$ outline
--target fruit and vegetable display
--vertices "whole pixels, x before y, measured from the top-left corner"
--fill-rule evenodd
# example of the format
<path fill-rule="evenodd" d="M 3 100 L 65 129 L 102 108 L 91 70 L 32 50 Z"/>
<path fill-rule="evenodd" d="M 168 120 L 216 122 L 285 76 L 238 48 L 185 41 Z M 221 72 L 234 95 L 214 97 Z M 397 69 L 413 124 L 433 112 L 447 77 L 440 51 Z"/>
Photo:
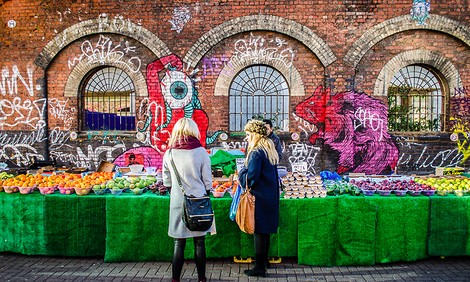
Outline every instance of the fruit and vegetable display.
<path fill-rule="evenodd" d="M 470 178 L 463 176 L 448 175 L 438 176 L 375 176 L 353 177 L 349 178 L 340 176 L 334 173 L 328 173 L 324 171 L 319 175 L 297 172 L 289 172 L 281 179 L 282 197 L 287 199 L 310 198 L 346 195 L 363 196 L 371 196 L 376 195 L 387 196 L 391 195 L 400 196 L 410 195 L 415 196 L 431 196 L 435 195 L 444 196 L 451 194 L 458 196 L 470 196 Z M 79 174 L 70 173 L 48 174 L 22 174 L 16 175 L 5 172 L 0 172 L 0 192 L 28 194 L 32 193 L 36 190 L 45 195 L 53 193 L 87 195 L 92 191 L 99 196 L 107 192 L 118 195 L 124 192 L 140 195 L 147 191 L 156 192 L 163 186 L 162 178 L 149 175 L 130 177 L 131 176 L 116 177 L 115 172 L 95 172 Z M 239 182 L 234 177 L 227 180 L 213 180 L 211 191 L 214 197 L 223 197 L 228 191 L 232 196 Z"/>
<path fill-rule="evenodd" d="M 361 189 L 353 183 L 341 180 L 342 181 L 334 180 L 325 180 L 324 183 L 324 187 L 325 187 L 327 191 L 327 195 L 341 195 L 346 194 L 357 195 L 357 196 L 361 194 Z"/>
<path fill-rule="evenodd" d="M 361 190 L 364 195 L 369 196 L 376 194 L 383 196 L 387 196 L 391 194 L 395 194 L 397 196 L 405 196 L 407 193 L 413 196 L 417 196 L 421 195 L 430 196 L 434 194 L 434 189 L 427 185 L 420 183 L 415 182 L 412 177 L 408 177 L 403 179 L 384 178 L 378 179 L 363 178 L 355 179 L 351 179 L 349 182 L 357 186 Z"/>
<path fill-rule="evenodd" d="M 438 195 L 445 196 L 451 193 L 455 194 L 457 196 L 464 196 L 469 195 L 470 183 L 470 178 L 462 176 L 441 176 L 437 177 L 416 177 L 415 182 L 420 184 L 428 186 L 435 190 Z"/>
<path fill-rule="evenodd" d="M 19 192 L 23 194 L 27 194 L 31 193 L 35 190 L 39 190 L 42 195 L 51 194 L 57 191 L 62 194 L 69 195 L 69 194 L 86 195 L 93 190 L 96 194 L 101 195 L 110 190 L 128 190 L 137 195 L 142 194 L 145 190 L 157 191 L 159 186 L 163 185 L 161 179 L 153 176 L 127 177 L 115 177 L 114 172 L 94 172 L 83 175 L 79 174 L 65 173 L 47 175 L 39 174 L 20 174 L 16 176 L 2 172 L 0 176 L 4 177 L 0 181 L 0 186 L 7 193 L 15 193 Z"/>
<path fill-rule="evenodd" d="M 232 180 L 222 181 L 214 180 L 213 179 L 212 184 L 211 192 L 213 196 L 219 198 L 224 196 L 226 192 L 229 192 L 231 196 L 237 187 L 238 183 L 238 181 L 236 180 Z"/>

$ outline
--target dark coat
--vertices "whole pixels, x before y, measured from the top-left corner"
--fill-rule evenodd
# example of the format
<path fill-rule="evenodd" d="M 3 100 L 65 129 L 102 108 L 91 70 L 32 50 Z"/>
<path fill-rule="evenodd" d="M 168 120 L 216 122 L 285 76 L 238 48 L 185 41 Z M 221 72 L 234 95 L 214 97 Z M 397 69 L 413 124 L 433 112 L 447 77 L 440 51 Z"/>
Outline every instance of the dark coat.
<path fill-rule="evenodd" d="M 246 187 L 246 180 L 248 177 L 248 185 L 251 189 L 252 194 L 255 196 L 255 233 L 262 234 L 277 233 L 279 222 L 279 185 L 277 167 L 269 162 L 269 160 L 265 151 L 261 149 L 256 149 L 249 156 L 247 167 L 240 170 L 239 175 L 239 181 L 242 187 Z"/>

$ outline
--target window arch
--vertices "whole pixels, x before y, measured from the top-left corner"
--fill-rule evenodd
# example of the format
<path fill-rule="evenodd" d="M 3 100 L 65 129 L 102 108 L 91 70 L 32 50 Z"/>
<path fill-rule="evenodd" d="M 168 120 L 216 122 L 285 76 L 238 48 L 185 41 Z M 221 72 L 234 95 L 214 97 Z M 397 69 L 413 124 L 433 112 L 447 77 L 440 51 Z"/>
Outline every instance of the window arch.
<path fill-rule="evenodd" d="M 388 127 L 390 131 L 405 131 L 409 132 L 430 131 L 443 131 L 445 126 L 446 114 L 445 103 L 446 101 L 445 88 L 439 74 L 433 69 L 425 65 L 409 65 L 400 69 L 391 79 L 387 94 L 388 102 Z"/>
<path fill-rule="evenodd" d="M 84 79 L 81 89 L 81 130 L 108 130 L 135 131 L 135 115 L 136 93 L 134 84 L 129 75 L 119 68 L 109 66 L 95 69 Z"/>
<path fill-rule="evenodd" d="M 243 131 L 244 126 L 249 119 L 261 117 L 273 120 L 273 125 L 281 130 L 288 131 L 289 109 L 289 88 L 286 80 L 280 72 L 270 66 L 264 65 L 252 65 L 240 71 L 233 79 L 230 85 L 229 92 L 229 131 Z"/>

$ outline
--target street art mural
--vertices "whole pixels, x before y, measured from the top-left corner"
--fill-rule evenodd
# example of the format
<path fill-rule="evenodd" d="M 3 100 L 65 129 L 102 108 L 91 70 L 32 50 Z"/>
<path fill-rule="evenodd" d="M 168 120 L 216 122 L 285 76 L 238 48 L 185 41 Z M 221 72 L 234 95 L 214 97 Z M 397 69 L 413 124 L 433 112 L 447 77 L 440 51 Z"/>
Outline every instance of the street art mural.
<path fill-rule="evenodd" d="M 457 147 L 459 153 L 463 155 L 461 162 L 461 164 L 465 163 L 470 156 L 470 138 L 468 133 L 470 132 L 470 117 L 465 114 L 470 113 L 470 89 L 465 87 L 463 88 L 454 90 L 454 94 L 452 98 L 450 103 L 451 107 L 451 115 L 450 121 L 451 129 L 452 133 L 450 137 L 452 141 L 456 142 Z"/>
<path fill-rule="evenodd" d="M 414 0 L 410 12 L 411 18 L 416 21 L 418 25 L 426 25 L 425 20 L 429 17 L 429 13 L 431 8 L 431 1 L 429 0 Z"/>
<path fill-rule="evenodd" d="M 140 147 L 132 148 L 126 151 L 115 159 L 114 162 L 117 165 L 121 167 L 125 167 L 129 165 L 129 156 L 132 155 L 136 156 L 138 163 L 142 164 L 146 167 L 161 167 L 162 161 L 162 156 L 155 149 L 150 146 L 142 146 Z"/>
<path fill-rule="evenodd" d="M 338 165 L 337 169 L 338 173 L 351 172 L 363 172 L 367 174 L 377 174 L 389 170 L 395 170 L 398 158 L 398 150 L 387 131 L 387 107 L 380 101 L 372 98 L 365 94 L 352 91 L 343 92 L 333 95 L 330 88 L 319 86 L 315 91 L 313 95 L 302 102 L 295 107 L 295 115 L 312 124 L 316 127 L 316 132 L 310 135 L 309 140 L 311 144 L 315 145 L 317 138 L 324 139 L 324 144 L 339 153 Z"/>
<path fill-rule="evenodd" d="M 223 133 L 223 131 L 217 131 L 212 136 L 207 136 L 207 132 L 209 121 L 207 114 L 202 108 L 195 85 L 194 73 L 187 75 L 183 70 L 183 63 L 176 55 L 170 55 L 161 58 L 147 66 L 147 81 L 149 97 L 148 106 L 148 115 L 144 125 L 138 129 L 144 131 L 149 130 L 151 144 L 159 152 L 163 154 L 167 148 L 168 141 L 175 123 L 182 117 L 191 118 L 197 123 L 201 136 L 201 142 L 202 146 L 213 143 L 219 134 Z"/>

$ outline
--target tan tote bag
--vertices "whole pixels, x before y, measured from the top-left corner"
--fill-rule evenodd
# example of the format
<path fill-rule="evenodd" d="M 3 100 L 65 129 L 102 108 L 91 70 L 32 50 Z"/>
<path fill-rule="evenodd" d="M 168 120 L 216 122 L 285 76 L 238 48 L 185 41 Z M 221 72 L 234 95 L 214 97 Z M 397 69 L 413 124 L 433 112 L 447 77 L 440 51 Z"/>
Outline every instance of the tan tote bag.
<path fill-rule="evenodd" d="M 244 192 L 240 196 L 239 204 L 236 213 L 236 221 L 240 229 L 244 232 L 248 234 L 254 234 L 255 228 L 255 196 L 249 191 L 251 190 L 248 186 L 248 180 L 246 180 L 246 188 Z"/>

